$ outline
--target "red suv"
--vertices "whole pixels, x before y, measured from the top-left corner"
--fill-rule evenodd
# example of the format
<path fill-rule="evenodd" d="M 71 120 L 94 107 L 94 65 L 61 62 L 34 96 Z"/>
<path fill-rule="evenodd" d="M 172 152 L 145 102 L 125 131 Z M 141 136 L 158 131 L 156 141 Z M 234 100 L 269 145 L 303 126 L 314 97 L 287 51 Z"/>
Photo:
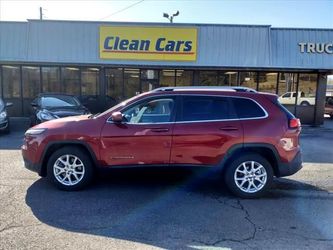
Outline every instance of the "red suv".
<path fill-rule="evenodd" d="M 268 189 L 274 176 L 278 177 L 291 175 L 298 171 L 302 166 L 299 142 L 300 122 L 279 103 L 276 95 L 261 93 L 243 87 L 225 88 L 168 87 L 157 89 L 134 97 L 98 115 L 85 115 L 58 119 L 40 124 L 26 131 L 22 151 L 26 167 L 42 176 L 46 176 L 62 190 L 80 190 L 92 180 L 94 172 L 99 168 L 109 168 L 121 166 L 201 166 L 218 168 L 231 192 L 240 197 L 251 198 L 260 196 Z"/>

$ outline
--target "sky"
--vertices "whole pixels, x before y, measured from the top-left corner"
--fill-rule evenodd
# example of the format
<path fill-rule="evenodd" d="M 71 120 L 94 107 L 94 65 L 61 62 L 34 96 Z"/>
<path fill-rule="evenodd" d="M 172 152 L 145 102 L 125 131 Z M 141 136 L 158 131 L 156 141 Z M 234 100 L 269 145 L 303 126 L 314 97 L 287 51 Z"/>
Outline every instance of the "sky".
<path fill-rule="evenodd" d="M 181 14 L 174 18 L 174 22 L 181 23 L 208 23 L 231 24 L 248 24 L 271 25 L 274 27 L 294 27 L 317 28 L 333 28 L 333 0 L 134 0 L 130 1 L 124 0 L 42 0 L 38 1 L 28 0 L 0 0 L 0 21 L 25 21 L 28 19 L 39 19 L 39 7 L 43 7 L 43 18 L 53 20 L 76 20 L 99 21 L 122 21 L 145 22 L 169 22 L 163 15 L 164 12 L 171 14 L 178 10 Z"/>

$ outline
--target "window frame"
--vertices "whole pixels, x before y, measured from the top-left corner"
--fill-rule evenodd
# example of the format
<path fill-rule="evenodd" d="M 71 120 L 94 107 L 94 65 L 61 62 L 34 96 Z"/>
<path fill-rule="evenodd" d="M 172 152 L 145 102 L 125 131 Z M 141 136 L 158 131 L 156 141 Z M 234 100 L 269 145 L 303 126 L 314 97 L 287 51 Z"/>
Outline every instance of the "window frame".
<path fill-rule="evenodd" d="M 266 119 L 269 115 L 265 108 L 259 103 L 255 100 L 251 98 L 247 97 L 232 96 L 231 98 L 246 99 L 247 99 L 255 103 L 264 113 L 264 115 L 262 116 L 257 116 L 245 118 L 242 118 L 238 117 L 237 108 L 236 110 L 235 104 L 233 100 L 231 100 L 232 102 L 233 108 L 238 118 L 238 120 L 253 120 Z"/>
<path fill-rule="evenodd" d="M 214 95 L 194 94 L 182 94 L 181 96 L 180 94 L 180 99 L 178 107 L 176 119 L 176 123 L 193 123 L 208 122 L 227 121 L 238 120 L 237 114 L 236 113 L 234 109 L 233 103 L 231 101 L 230 96 Z M 230 109 L 230 111 L 229 115 L 233 116 L 235 118 L 222 119 L 218 119 L 198 120 L 194 120 L 184 121 L 180 120 L 182 115 L 183 115 L 184 99 L 184 97 L 190 97 L 188 96 L 192 97 L 194 96 L 199 97 L 218 98 L 225 98 L 227 102 Z"/>
<path fill-rule="evenodd" d="M 174 100 L 174 104 L 173 109 L 171 112 L 171 121 L 167 122 L 147 123 L 131 123 L 126 121 L 122 121 L 121 124 L 136 125 L 150 125 L 167 124 L 171 124 L 175 123 L 176 114 L 178 113 L 178 109 L 179 97 L 176 95 L 161 95 L 157 96 L 152 96 L 141 99 L 134 102 L 126 106 L 122 107 L 119 111 L 122 113 L 132 108 L 137 105 L 143 104 L 143 103 L 157 100 L 162 99 L 172 99 Z M 112 117 L 111 116 L 107 119 L 107 123 L 116 123 L 112 121 Z"/>
<path fill-rule="evenodd" d="M 225 119 L 209 120 L 189 121 L 178 121 L 178 117 L 180 114 L 182 106 L 183 99 L 179 100 L 178 104 L 177 115 L 175 123 L 178 124 L 192 123 L 213 122 L 233 121 L 252 120 L 256 120 L 265 119 L 270 116 L 269 115 L 265 108 L 259 103 L 255 100 L 251 98 L 247 97 L 235 96 L 219 95 L 199 94 L 182 94 L 178 95 L 182 98 L 184 96 L 200 96 L 217 97 L 221 97 L 228 98 L 228 100 L 230 104 L 231 113 L 235 116 L 235 118 Z M 233 101 L 232 98 L 237 98 L 248 99 L 252 101 L 258 106 L 262 109 L 265 115 L 263 116 L 257 117 L 243 118 L 239 118 Z"/>

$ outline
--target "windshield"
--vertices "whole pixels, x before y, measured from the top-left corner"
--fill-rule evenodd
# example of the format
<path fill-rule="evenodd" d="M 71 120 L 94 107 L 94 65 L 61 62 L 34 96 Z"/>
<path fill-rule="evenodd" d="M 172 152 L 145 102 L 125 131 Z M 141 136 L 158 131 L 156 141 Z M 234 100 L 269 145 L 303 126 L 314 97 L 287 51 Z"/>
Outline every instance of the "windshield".
<path fill-rule="evenodd" d="M 125 106 L 128 102 L 130 102 L 135 99 L 139 97 L 140 96 L 144 95 L 147 93 L 142 93 L 144 94 L 137 95 L 130 98 L 108 109 L 102 113 L 97 115 L 97 117 L 103 116 L 104 115 L 108 113 L 110 113 L 114 110 L 119 109 L 117 108 Z"/>
<path fill-rule="evenodd" d="M 41 106 L 42 108 L 51 107 L 76 107 L 80 106 L 80 104 L 78 100 L 74 97 L 70 96 L 43 96 L 45 97 L 41 97 Z"/>

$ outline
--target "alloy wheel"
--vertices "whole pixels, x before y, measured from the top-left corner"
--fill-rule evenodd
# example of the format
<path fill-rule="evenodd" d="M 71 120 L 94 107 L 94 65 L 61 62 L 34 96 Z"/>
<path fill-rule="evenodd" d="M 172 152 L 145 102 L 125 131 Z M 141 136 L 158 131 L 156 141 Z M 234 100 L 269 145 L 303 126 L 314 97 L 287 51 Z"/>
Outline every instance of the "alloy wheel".
<path fill-rule="evenodd" d="M 54 162 L 53 169 L 54 175 L 57 181 L 62 184 L 66 186 L 73 186 L 77 184 L 83 179 L 85 172 L 85 168 L 83 162 L 76 156 L 68 154 L 66 154 L 61 156 Z"/>
<path fill-rule="evenodd" d="M 255 161 L 248 161 L 241 163 L 236 169 L 234 173 L 234 181 L 238 188 L 244 192 L 249 193 L 255 193 L 261 190 L 265 185 L 267 181 L 267 174 L 266 170 L 263 165 Z"/>

